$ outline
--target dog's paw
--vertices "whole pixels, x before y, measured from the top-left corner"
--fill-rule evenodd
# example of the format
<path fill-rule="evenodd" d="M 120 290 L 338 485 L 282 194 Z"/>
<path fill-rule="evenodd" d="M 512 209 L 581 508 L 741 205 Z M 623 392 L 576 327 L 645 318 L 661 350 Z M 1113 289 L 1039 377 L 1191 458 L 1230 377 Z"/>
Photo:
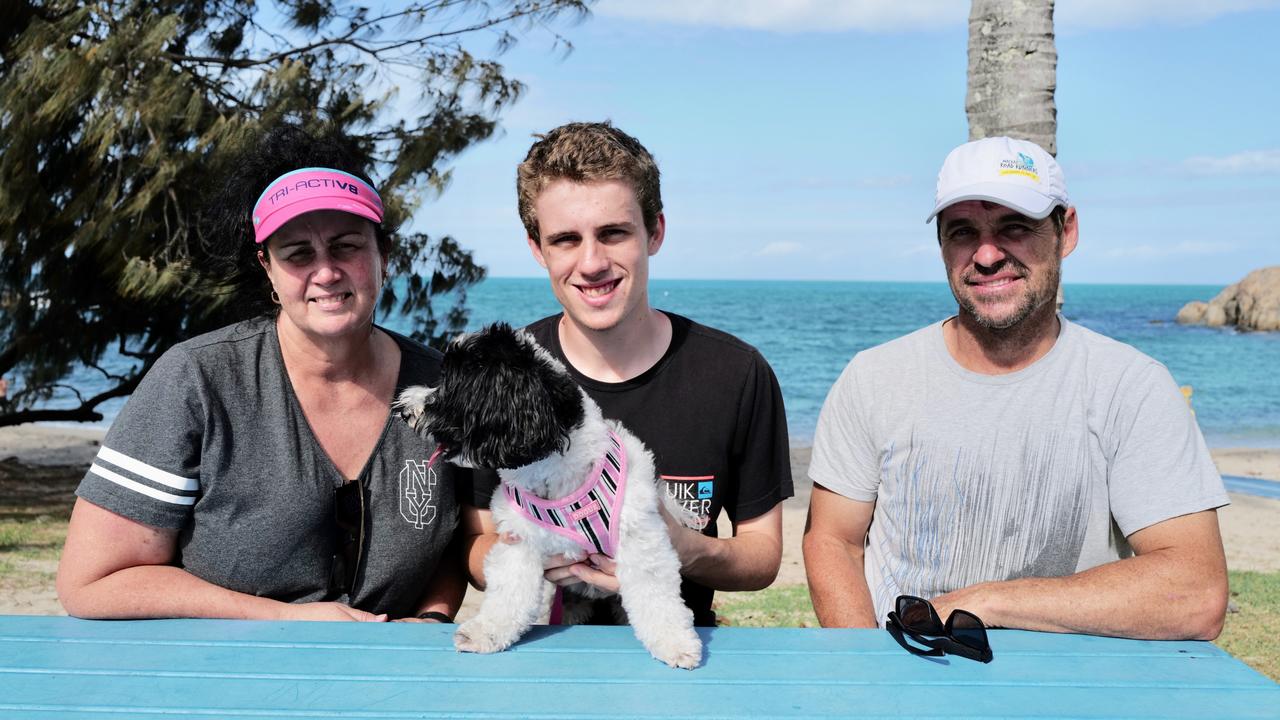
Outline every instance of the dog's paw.
<path fill-rule="evenodd" d="M 454 635 L 454 643 L 455 649 L 461 652 L 469 652 L 485 654 L 503 651 L 512 644 L 514 638 L 506 639 L 501 637 L 476 619 L 472 619 L 460 625 Z"/>
<path fill-rule="evenodd" d="M 425 386 L 411 386 L 402 391 L 394 403 L 394 407 L 407 422 L 415 429 L 421 429 L 419 425 L 429 401 L 436 389 Z"/>
<path fill-rule="evenodd" d="M 665 635 L 656 642 L 649 649 L 652 655 L 659 660 L 674 668 L 693 669 L 700 664 L 702 657 L 702 641 L 695 631 L 690 630 Z"/>

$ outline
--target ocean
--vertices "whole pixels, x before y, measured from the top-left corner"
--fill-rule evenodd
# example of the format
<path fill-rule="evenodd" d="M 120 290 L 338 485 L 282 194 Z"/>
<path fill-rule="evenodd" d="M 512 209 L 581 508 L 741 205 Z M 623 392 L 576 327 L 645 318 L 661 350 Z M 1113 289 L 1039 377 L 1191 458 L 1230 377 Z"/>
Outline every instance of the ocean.
<path fill-rule="evenodd" d="M 820 408 L 831 385 L 854 354 L 955 313 L 955 304 L 946 283 L 665 280 L 651 280 L 651 304 L 730 333 L 757 347 L 774 369 L 783 391 L 792 445 L 811 443 Z M 1193 388 L 1192 408 L 1210 446 L 1280 447 L 1280 333 L 1242 333 L 1234 330 L 1176 325 L 1173 318 L 1186 301 L 1211 299 L 1222 286 L 1089 285 L 1072 283 L 1064 288 L 1064 314 L 1072 321 L 1129 344 L 1165 364 L 1179 384 Z M 559 311 L 545 278 L 491 278 L 468 291 L 469 330 L 500 319 L 519 326 Z M 405 330 L 409 319 L 393 316 L 379 320 L 389 329 Z M 100 425 L 105 426 L 118 410 L 118 403 L 100 408 L 110 417 Z M 85 372 L 77 380 L 91 385 L 97 381 Z"/>

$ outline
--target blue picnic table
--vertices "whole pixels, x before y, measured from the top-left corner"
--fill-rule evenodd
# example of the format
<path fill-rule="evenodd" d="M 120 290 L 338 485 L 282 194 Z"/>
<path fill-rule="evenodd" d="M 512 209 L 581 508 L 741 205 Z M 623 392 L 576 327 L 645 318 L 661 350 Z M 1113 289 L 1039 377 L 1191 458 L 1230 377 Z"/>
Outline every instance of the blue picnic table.
<path fill-rule="evenodd" d="M 1280 718 L 1280 686 L 1206 642 L 1157 642 L 1012 631 L 991 632 L 995 661 L 986 665 L 958 658 L 925 658 L 908 655 L 884 631 L 858 630 L 716 628 L 703 630 L 705 663 L 694 671 L 670 669 L 649 657 L 625 627 L 537 627 L 509 652 L 486 656 L 455 653 L 449 625 L 270 622 L 199 620 L 86 621 L 62 617 L 0 616 L 0 717 L 91 718 L 187 715 L 206 717 L 357 718 L 481 717 L 660 718 L 994 717 L 1013 718 Z"/>

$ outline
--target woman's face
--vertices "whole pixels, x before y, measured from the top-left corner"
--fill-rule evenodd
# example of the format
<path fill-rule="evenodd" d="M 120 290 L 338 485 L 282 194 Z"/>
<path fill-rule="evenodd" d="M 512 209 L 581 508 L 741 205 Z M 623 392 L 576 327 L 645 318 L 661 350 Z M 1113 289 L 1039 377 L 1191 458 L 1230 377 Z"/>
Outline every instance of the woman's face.
<path fill-rule="evenodd" d="M 386 261 L 379 252 L 374 225 L 368 220 L 343 211 L 321 210 L 304 214 L 292 219 L 269 237 L 258 258 L 279 298 L 282 321 L 315 338 L 337 339 L 353 333 L 368 333 L 386 273 Z"/>

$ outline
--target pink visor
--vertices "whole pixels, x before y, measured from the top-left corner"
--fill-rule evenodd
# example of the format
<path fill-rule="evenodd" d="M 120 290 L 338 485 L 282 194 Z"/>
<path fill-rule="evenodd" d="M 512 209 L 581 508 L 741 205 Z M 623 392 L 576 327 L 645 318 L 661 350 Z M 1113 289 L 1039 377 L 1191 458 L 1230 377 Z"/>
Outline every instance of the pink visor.
<path fill-rule="evenodd" d="M 255 204 L 252 218 L 255 231 L 255 242 L 260 244 L 289 220 L 305 213 L 320 210 L 336 210 L 354 214 L 380 224 L 383 218 L 383 205 L 377 192 L 364 181 L 349 173 L 327 168 L 305 168 L 286 173 L 269 184 Z"/>

